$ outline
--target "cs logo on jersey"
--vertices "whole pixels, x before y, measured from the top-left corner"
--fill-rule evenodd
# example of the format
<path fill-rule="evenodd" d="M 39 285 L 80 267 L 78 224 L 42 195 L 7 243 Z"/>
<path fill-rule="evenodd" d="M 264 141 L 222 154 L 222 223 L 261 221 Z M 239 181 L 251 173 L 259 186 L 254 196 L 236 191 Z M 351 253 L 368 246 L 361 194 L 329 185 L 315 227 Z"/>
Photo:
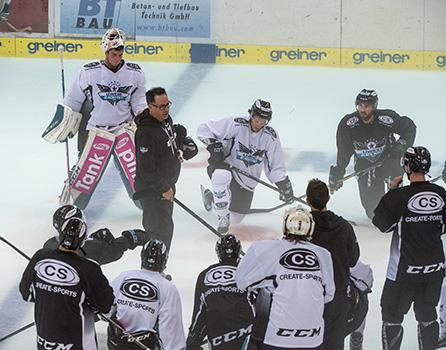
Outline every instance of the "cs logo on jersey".
<path fill-rule="evenodd" d="M 383 124 L 388 125 L 392 125 L 394 123 L 394 119 L 392 117 L 385 115 L 380 115 L 379 117 L 378 115 L 378 120 Z"/>
<path fill-rule="evenodd" d="M 443 208 L 445 204 L 443 200 L 437 193 L 433 192 L 421 192 L 411 197 L 408 202 L 407 208 L 412 212 L 419 214 L 432 214 L 438 212 Z"/>
<path fill-rule="evenodd" d="M 158 291 L 155 285 L 145 280 L 134 278 L 136 279 L 132 279 L 124 280 L 120 287 L 121 293 L 131 299 L 145 302 L 158 301 Z"/>
<path fill-rule="evenodd" d="M 36 264 L 34 268 L 38 277 L 46 282 L 50 284 L 62 286 L 73 286 L 78 284 L 80 280 L 79 276 L 77 272 L 73 267 L 68 264 L 64 262 L 52 259 L 44 259 Z"/>
<path fill-rule="evenodd" d="M 350 127 L 352 127 L 358 124 L 359 120 L 359 118 L 355 116 L 350 118 L 346 121 L 346 125 Z"/>
<path fill-rule="evenodd" d="M 204 281 L 205 285 L 212 286 L 221 285 L 226 286 L 235 283 L 235 275 L 236 267 L 230 266 L 224 265 L 226 266 L 221 266 L 215 267 L 209 270 L 206 274 Z"/>
<path fill-rule="evenodd" d="M 280 258 L 279 262 L 284 268 L 293 270 L 308 271 L 315 271 L 320 270 L 319 262 L 316 255 L 313 251 L 307 249 L 299 248 L 294 248 L 296 249 L 291 249 L 284 253 Z"/>

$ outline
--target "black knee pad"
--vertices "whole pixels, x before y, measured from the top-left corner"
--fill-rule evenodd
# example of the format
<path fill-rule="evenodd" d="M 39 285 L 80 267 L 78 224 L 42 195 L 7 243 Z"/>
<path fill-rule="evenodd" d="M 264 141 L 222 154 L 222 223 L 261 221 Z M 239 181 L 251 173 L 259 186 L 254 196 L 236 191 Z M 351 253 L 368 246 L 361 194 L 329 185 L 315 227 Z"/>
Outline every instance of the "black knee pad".
<path fill-rule="evenodd" d="M 403 327 L 397 323 L 383 322 L 382 329 L 382 350 L 399 350 L 401 346 L 403 335 Z"/>
<path fill-rule="evenodd" d="M 418 333 L 418 338 L 419 348 L 425 350 L 433 350 L 437 348 L 437 344 L 439 335 L 439 325 L 437 321 L 432 321 L 430 322 L 419 322 L 417 327 Z"/>

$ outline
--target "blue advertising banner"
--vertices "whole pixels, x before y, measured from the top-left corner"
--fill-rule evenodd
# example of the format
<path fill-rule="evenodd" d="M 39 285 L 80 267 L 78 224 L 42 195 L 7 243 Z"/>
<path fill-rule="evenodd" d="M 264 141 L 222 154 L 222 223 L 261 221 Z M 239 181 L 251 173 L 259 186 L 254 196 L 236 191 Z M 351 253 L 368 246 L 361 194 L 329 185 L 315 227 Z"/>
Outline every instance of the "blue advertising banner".
<path fill-rule="evenodd" d="M 189 37 L 210 38 L 210 0 L 141 0 L 137 1 L 125 0 L 60 0 L 60 35 L 69 34 L 93 34 L 102 35 L 109 27 L 119 27 L 128 35 L 132 36 L 177 37 Z"/>

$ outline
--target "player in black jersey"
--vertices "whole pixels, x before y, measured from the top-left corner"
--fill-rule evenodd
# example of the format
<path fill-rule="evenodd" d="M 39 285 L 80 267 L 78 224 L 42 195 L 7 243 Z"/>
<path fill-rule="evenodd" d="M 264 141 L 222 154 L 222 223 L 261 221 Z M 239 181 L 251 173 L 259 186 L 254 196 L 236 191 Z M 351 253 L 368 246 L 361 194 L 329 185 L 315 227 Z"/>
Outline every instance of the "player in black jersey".
<path fill-rule="evenodd" d="M 105 313 L 109 311 L 114 299 L 113 291 L 97 263 L 80 256 L 80 248 L 85 238 L 87 229 L 84 221 L 76 216 L 66 220 L 59 229 L 59 246 L 55 249 L 41 249 L 34 254 L 24 272 L 20 284 L 20 289 L 23 299 L 34 303 L 34 315 L 37 332 L 37 349 L 70 349 L 97 350 L 97 343 L 94 325 L 94 314 L 93 310 Z"/>
<path fill-rule="evenodd" d="M 240 258 L 241 248 L 240 241 L 234 236 L 229 234 L 221 237 L 216 244 L 216 252 L 220 263 L 211 265 L 200 273 L 196 283 L 194 308 L 192 319 L 187 340 L 187 350 L 201 350 L 201 346 L 206 337 L 210 349 L 221 350 L 239 350 L 251 332 L 254 315 L 254 310 L 252 304 L 255 300 L 252 292 L 248 293 L 237 288 L 234 276 Z"/>
<path fill-rule="evenodd" d="M 369 218 L 373 218 L 373 211 L 385 192 L 384 180 L 402 174 L 400 160 L 406 148 L 413 144 L 416 133 L 416 127 L 414 123 L 409 117 L 401 116 L 393 110 L 385 109 L 377 109 L 378 103 L 378 94 L 373 90 L 363 89 L 357 96 L 355 101 L 356 111 L 343 117 L 338 126 L 336 135 L 337 151 L 336 165 L 331 166 L 329 176 L 329 187 L 332 194 L 342 186 L 342 180 L 346 168 L 350 161 L 352 155 L 354 155 L 356 172 L 369 168 L 371 169 L 358 177 L 358 184 L 361 202 Z M 394 134 L 399 134 L 399 139 L 395 138 Z"/>
<path fill-rule="evenodd" d="M 149 236 L 144 230 L 136 229 L 131 229 L 123 231 L 120 237 L 115 238 L 108 228 L 102 228 L 92 233 L 86 238 L 80 251 L 82 255 L 94 260 L 101 265 L 109 263 L 120 259 L 127 250 L 132 250 L 139 246 L 143 245 L 148 241 Z M 65 205 L 58 208 L 53 215 L 53 225 L 57 232 L 67 218 L 76 217 L 85 220 L 82 210 L 73 205 Z M 47 240 L 44 244 L 44 248 L 55 249 L 60 245 L 59 234 Z"/>
<path fill-rule="evenodd" d="M 441 236 L 445 232 L 446 212 L 446 190 L 438 185 L 430 183 L 425 177 L 431 167 L 431 159 L 429 151 L 424 147 L 409 147 L 404 154 L 403 168 L 410 181 L 410 186 L 397 187 L 402 183 L 402 176 L 395 177 L 390 184 L 391 190 L 383 197 L 375 210 L 373 222 L 382 232 L 393 232 L 387 275 L 381 298 L 382 319 L 383 323 L 382 332 L 382 339 L 383 349 L 396 350 L 400 349 L 403 335 L 403 328 L 401 324 L 405 315 L 413 304 L 416 319 L 418 323 L 418 337 L 420 349 L 431 350 L 436 348 L 439 330 L 436 309 L 440 296 L 442 281 L 444 277 L 445 258 Z"/>

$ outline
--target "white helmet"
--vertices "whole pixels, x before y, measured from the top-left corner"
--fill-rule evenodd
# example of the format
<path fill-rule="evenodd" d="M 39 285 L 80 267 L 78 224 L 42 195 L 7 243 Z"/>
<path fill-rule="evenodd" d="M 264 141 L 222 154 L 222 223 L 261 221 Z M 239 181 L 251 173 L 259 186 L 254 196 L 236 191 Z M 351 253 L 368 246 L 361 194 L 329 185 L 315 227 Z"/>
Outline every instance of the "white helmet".
<path fill-rule="evenodd" d="M 315 224 L 311 213 L 306 209 L 300 206 L 296 207 L 290 208 L 284 212 L 283 223 L 283 235 L 291 235 L 304 236 L 308 238 L 312 236 L 314 230 Z"/>
<path fill-rule="evenodd" d="M 125 34 L 123 31 L 117 28 L 110 28 L 104 35 L 103 37 L 100 45 L 104 52 L 108 52 L 110 49 L 114 49 L 119 47 L 123 47 L 125 44 L 125 38 L 126 40 Z"/>

